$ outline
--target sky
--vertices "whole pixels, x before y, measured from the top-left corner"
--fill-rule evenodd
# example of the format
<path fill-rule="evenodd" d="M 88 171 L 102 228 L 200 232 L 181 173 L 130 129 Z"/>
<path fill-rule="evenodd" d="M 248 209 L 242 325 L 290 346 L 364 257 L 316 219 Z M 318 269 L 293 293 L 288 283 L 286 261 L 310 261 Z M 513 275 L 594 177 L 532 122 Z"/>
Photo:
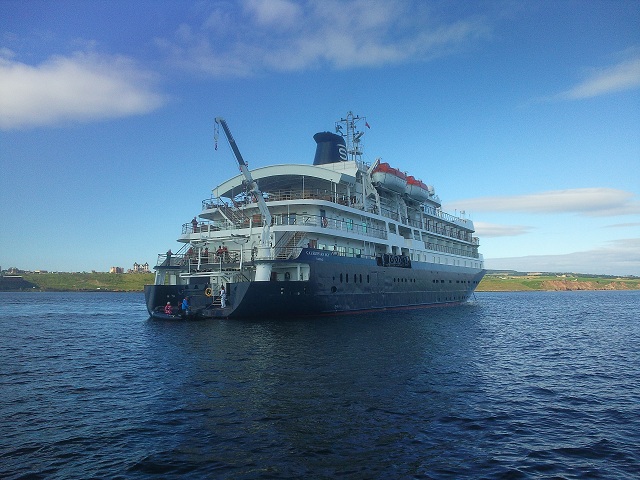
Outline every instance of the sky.
<path fill-rule="evenodd" d="M 313 163 L 315 132 L 333 131 L 334 123 L 350 111 L 367 119 L 363 160 L 373 162 L 377 157 L 435 187 L 446 211 L 473 219 L 487 268 L 640 276 L 640 1 L 537 1 L 307 0 L 135 1 L 0 0 L 0 267 L 55 271 L 108 271 L 111 266 L 131 268 L 134 262 L 156 264 L 158 254 L 177 247 L 182 225 L 198 214 L 213 188 L 239 171 L 226 142 L 215 150 L 213 127 L 217 115 L 225 118 L 250 169 L 276 163 Z"/>

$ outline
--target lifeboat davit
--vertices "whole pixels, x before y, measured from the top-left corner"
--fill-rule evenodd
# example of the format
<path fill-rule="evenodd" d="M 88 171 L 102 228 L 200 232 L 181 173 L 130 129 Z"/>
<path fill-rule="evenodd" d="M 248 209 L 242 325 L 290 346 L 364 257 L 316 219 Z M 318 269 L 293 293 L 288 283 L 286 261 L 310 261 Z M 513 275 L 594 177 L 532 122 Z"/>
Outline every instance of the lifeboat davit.
<path fill-rule="evenodd" d="M 377 183 L 385 188 L 398 193 L 403 193 L 406 191 L 407 181 L 407 176 L 402 172 L 392 167 L 387 163 L 381 163 L 375 167 L 371 175 L 373 183 Z"/>
<path fill-rule="evenodd" d="M 406 189 L 405 191 L 408 196 L 413 199 L 421 202 L 426 200 L 430 197 L 430 193 L 433 189 L 429 187 L 421 181 L 412 176 L 407 177 Z"/>

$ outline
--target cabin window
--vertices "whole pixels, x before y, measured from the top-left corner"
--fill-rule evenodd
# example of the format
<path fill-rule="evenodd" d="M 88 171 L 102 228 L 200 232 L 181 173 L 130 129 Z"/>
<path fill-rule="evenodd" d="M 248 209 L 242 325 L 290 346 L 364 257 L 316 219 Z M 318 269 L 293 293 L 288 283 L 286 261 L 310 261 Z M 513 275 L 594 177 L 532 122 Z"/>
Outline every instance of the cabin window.
<path fill-rule="evenodd" d="M 340 273 L 340 283 L 344 282 L 343 281 L 343 275 L 344 274 Z"/>
<path fill-rule="evenodd" d="M 395 224 L 389 223 L 389 231 L 392 233 L 397 233 L 396 226 Z"/>

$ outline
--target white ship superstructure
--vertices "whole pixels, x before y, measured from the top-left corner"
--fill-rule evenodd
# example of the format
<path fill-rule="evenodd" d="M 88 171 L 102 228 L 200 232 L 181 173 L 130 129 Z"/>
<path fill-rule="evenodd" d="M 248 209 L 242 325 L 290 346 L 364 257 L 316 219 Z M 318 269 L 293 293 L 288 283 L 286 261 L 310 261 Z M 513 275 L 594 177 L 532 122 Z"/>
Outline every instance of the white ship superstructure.
<path fill-rule="evenodd" d="M 189 296 L 193 310 L 206 317 L 317 314 L 329 312 L 459 303 L 467 300 L 484 274 L 483 258 L 478 252 L 479 242 L 471 220 L 445 213 L 433 187 L 387 163 L 377 160 L 369 165 L 362 160 L 362 131 L 359 127 L 367 121 L 350 113 L 336 124 L 336 133 L 324 132 L 315 135 L 316 153 L 313 164 L 270 165 L 249 171 L 224 119 L 215 119 L 228 139 L 242 173 L 215 187 L 212 196 L 203 201 L 197 217 L 183 225 L 179 240 L 185 245 L 175 254 L 159 256 L 155 286 L 147 286 L 147 302 L 150 312 L 159 305 L 178 303 L 185 296 Z M 219 305 L 219 291 L 224 285 L 228 300 L 224 309 Z"/>

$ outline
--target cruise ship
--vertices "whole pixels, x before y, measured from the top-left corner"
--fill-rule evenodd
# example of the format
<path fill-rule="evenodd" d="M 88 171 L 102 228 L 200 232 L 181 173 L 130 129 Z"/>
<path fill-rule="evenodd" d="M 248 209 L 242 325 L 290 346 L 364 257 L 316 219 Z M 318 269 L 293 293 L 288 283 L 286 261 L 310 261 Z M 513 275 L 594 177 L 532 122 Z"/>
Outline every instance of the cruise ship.
<path fill-rule="evenodd" d="M 366 118 L 349 113 L 335 123 L 335 131 L 315 133 L 316 150 L 312 164 L 275 164 L 249 170 L 226 121 L 220 117 L 215 119 L 216 150 L 221 132 L 227 140 L 241 173 L 215 187 L 192 220 L 184 223 L 178 241 L 183 245 L 176 251 L 158 255 L 154 285 L 145 285 L 145 298 L 149 314 L 161 316 L 168 303 L 177 317 L 183 300 L 187 298 L 190 318 L 259 318 L 313 315 L 460 304 L 469 300 L 485 272 L 479 242 L 470 219 L 444 212 L 433 187 L 415 176 L 401 170 L 398 163 L 390 164 L 377 159 L 370 163 L 363 161 L 363 136 L 368 125 Z"/>

